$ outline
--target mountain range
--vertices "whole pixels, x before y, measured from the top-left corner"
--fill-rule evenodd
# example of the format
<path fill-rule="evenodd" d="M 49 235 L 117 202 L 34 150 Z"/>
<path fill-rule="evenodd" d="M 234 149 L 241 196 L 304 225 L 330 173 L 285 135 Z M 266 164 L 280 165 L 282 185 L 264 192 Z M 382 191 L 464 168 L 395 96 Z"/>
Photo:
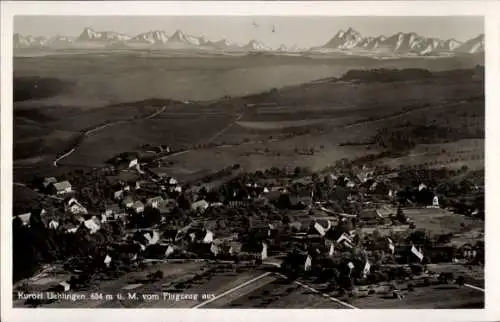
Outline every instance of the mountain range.
<path fill-rule="evenodd" d="M 407 33 L 398 32 L 390 36 L 364 37 L 358 32 L 352 28 L 338 31 L 329 41 L 322 46 L 305 49 L 299 49 L 295 46 L 288 47 L 282 44 L 277 49 L 273 49 L 254 39 L 243 45 L 236 44 L 224 39 L 213 41 L 208 40 L 202 36 L 193 36 L 178 30 L 169 35 L 162 31 L 149 31 L 135 36 L 131 36 L 112 31 L 96 31 L 88 27 L 76 38 L 57 35 L 49 38 L 43 37 L 24 36 L 17 33 L 13 35 L 13 49 L 34 48 L 74 49 L 83 48 L 134 48 L 195 49 L 225 51 L 258 52 L 328 52 L 364 52 L 419 55 L 450 54 L 456 53 L 471 54 L 484 52 L 484 34 L 479 35 L 463 43 L 454 39 L 442 39 L 421 36 L 413 32 Z"/>
<path fill-rule="evenodd" d="M 312 48 L 313 51 L 337 50 L 357 51 L 362 50 L 383 52 L 402 53 L 412 53 L 422 55 L 441 53 L 467 53 L 471 54 L 475 53 L 484 52 L 484 34 L 481 34 L 463 43 L 454 39 L 448 39 L 444 40 L 431 37 L 423 37 L 413 32 L 407 33 L 398 32 L 388 37 L 382 35 L 377 37 L 364 37 L 354 29 L 350 28 L 345 31 L 340 29 L 324 46 Z"/>

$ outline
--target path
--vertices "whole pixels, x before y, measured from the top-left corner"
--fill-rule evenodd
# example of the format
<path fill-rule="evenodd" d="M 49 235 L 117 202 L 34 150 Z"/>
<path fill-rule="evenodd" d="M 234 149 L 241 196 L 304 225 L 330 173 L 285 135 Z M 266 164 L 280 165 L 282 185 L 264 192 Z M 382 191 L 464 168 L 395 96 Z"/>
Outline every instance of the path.
<path fill-rule="evenodd" d="M 338 299 L 320 291 L 310 286 L 298 281 L 294 281 L 294 283 L 313 292 L 314 293 L 318 294 L 328 299 L 333 302 L 340 304 L 348 308 L 353 309 L 360 309 L 348 303 L 342 301 Z M 278 275 L 283 278 L 287 278 L 287 277 L 279 273 L 275 273 Z"/>
<path fill-rule="evenodd" d="M 100 125 L 86 131 L 81 134 L 81 140 L 77 143 L 75 145 L 72 149 L 58 157 L 53 163 L 53 166 L 56 167 L 58 166 L 58 162 L 66 158 L 76 151 L 76 149 L 82 142 L 85 137 L 109 127 L 120 124 L 134 121 L 151 119 L 162 113 L 166 110 L 167 106 L 165 105 L 160 109 L 149 115 L 145 117 L 136 119 L 135 118 L 124 120 L 120 120 Z"/>
<path fill-rule="evenodd" d="M 244 112 L 243 107 L 240 115 L 232 122 L 215 134 L 207 140 L 206 144 L 208 144 L 212 142 L 223 134 L 228 130 L 236 123 L 238 122 L 243 118 Z"/>
<path fill-rule="evenodd" d="M 479 287 L 469 284 L 465 283 L 467 284 L 464 284 L 464 286 L 472 289 L 480 291 L 484 293 L 485 291 L 486 290 Z"/>
<path fill-rule="evenodd" d="M 353 127 L 357 126 L 361 126 L 375 123 L 403 117 L 415 112 L 420 112 L 437 108 L 442 107 L 453 105 L 453 103 L 450 103 L 446 104 L 441 104 L 436 106 L 434 105 L 423 107 L 411 109 L 407 111 L 394 113 L 395 114 L 386 115 L 374 120 L 362 120 L 340 127 L 344 129 Z M 458 103 L 454 104 L 458 105 Z"/>
<path fill-rule="evenodd" d="M 232 127 L 232 126 L 238 122 L 243 118 L 244 114 L 244 106 L 239 116 L 232 122 L 216 133 L 205 142 L 205 144 L 209 144 L 219 137 Z M 176 152 L 159 158 L 162 160 L 165 160 L 175 156 L 183 155 L 184 154 L 189 153 L 195 150 L 194 148 L 190 148 L 182 151 Z M 224 148 L 237 146 L 239 144 L 225 144 L 227 145 L 222 145 L 216 147 L 218 148 Z M 245 144 L 251 143 L 253 142 L 248 142 L 246 143 L 242 143 Z"/>
<path fill-rule="evenodd" d="M 192 308 L 200 308 L 218 299 L 234 292 L 235 291 L 253 283 L 273 273 L 269 272 L 266 272 L 250 280 L 243 283 L 224 292 L 214 297 L 195 306 Z"/>

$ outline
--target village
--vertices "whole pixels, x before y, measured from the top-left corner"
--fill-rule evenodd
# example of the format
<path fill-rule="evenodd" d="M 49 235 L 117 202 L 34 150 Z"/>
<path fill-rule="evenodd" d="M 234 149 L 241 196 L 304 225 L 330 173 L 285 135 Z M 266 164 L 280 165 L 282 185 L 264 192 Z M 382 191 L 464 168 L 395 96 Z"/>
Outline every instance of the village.
<path fill-rule="evenodd" d="M 247 174 L 236 163 L 205 178 L 183 182 L 169 175 L 167 158 L 172 152 L 168 146 L 143 146 L 137 151 L 116 156 L 104 167 L 87 171 L 77 170 L 60 177 L 35 178 L 28 186 L 42 196 L 39 207 L 16 212 L 13 218 L 15 293 L 32 291 L 84 292 L 134 271 L 149 270 L 148 278 L 139 284 L 143 285 L 165 279 L 164 272 L 153 268 L 159 263 L 205 261 L 242 270 L 272 271 L 289 280 L 306 285 L 348 303 L 357 297 L 383 296 L 401 301 L 418 287 L 445 284 L 476 287 L 482 278 L 471 273 L 484 265 L 484 186 L 474 178 L 454 182 L 448 178 L 467 175 L 468 169 L 433 169 L 423 168 L 392 169 L 360 160 L 340 160 L 324 171 L 314 172 L 306 168 L 281 169 L 277 168 Z M 57 304 L 57 300 L 19 299 L 15 303 L 20 306 Z M 185 281 L 175 288 L 182 291 Z"/>

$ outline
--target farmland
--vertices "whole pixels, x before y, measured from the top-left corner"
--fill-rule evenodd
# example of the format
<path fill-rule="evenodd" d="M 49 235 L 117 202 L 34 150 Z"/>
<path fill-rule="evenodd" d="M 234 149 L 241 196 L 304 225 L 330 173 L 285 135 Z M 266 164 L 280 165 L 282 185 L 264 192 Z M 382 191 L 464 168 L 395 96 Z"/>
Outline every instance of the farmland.
<path fill-rule="evenodd" d="M 437 61 L 417 60 L 396 62 L 401 66 L 420 64 L 436 71 L 435 78 L 375 83 L 354 82 L 340 77 L 356 60 L 348 60 L 345 66 L 338 61 L 291 58 L 286 67 L 286 73 L 297 73 L 304 77 L 284 77 L 278 82 L 251 89 L 257 78 L 252 75 L 256 70 L 242 78 L 244 82 L 234 82 L 227 73 L 239 74 L 244 66 L 256 66 L 265 61 L 269 73 L 275 73 L 271 57 L 227 58 L 232 64 L 223 65 L 216 59 L 212 61 L 213 67 L 206 66 L 207 73 L 229 77 L 209 82 L 186 74 L 165 86 L 153 76 L 141 78 L 139 65 L 134 73 L 127 72 L 127 77 L 105 82 L 105 78 L 126 66 L 127 57 L 117 57 L 117 63 L 107 65 L 93 75 L 85 74 L 84 66 L 106 64 L 108 57 L 84 57 L 48 57 L 16 58 L 14 69 L 20 93 L 14 109 L 14 165 L 16 178 L 28 177 L 36 173 L 35 169 L 56 174 L 60 171 L 51 168 L 51 162 L 76 144 L 84 131 L 111 123 L 117 123 L 95 131 L 83 140 L 76 151 L 60 164 L 68 166 L 96 167 L 120 152 L 133 150 L 146 142 L 153 144 L 167 144 L 172 147 L 192 151 L 171 159 L 174 163 L 191 164 L 185 171 L 195 172 L 222 168 L 230 158 L 252 170 L 284 164 L 292 166 L 296 163 L 304 163 L 314 168 L 323 168 L 330 160 L 376 153 L 379 147 L 373 144 L 373 138 L 380 129 L 404 127 L 410 117 L 413 126 L 438 126 L 454 129 L 470 129 L 468 134 L 457 134 L 446 140 L 469 139 L 480 139 L 485 136 L 476 129 L 484 129 L 483 84 L 468 72 L 437 72 L 449 63 L 446 59 Z M 143 68 L 151 68 L 165 59 L 172 64 L 160 77 L 171 79 L 185 63 L 172 58 L 156 58 L 149 61 Z M 152 86 L 123 90 L 119 102 L 113 90 L 104 93 L 104 88 L 136 83 L 138 78 Z M 227 91 L 211 96 L 195 94 L 194 89 L 214 92 L 215 88 Z M 211 159 L 204 165 L 196 162 L 200 153 L 207 155 L 206 150 Z M 362 61 L 370 67 L 384 67 L 387 62 Z M 473 66 L 470 61 L 454 60 L 457 68 Z M 65 73 L 60 64 L 74 67 L 72 75 Z M 440 162 L 449 162 L 439 155 L 428 157 Z M 231 88 L 233 83 L 250 91 L 244 92 Z M 39 91 L 31 93 L 29 84 L 37 84 Z M 145 118 L 165 106 L 165 110 L 151 118 Z M 314 149 L 314 157 L 300 152 L 309 149 Z M 169 90 L 185 92 L 181 95 L 169 95 Z M 192 64 L 201 64 L 200 58 L 191 58 Z M 193 82 L 206 82 L 206 86 L 194 86 Z M 285 70 L 282 62 L 274 67 Z M 473 160 L 469 158 L 465 163 L 479 163 Z M 98 82 L 94 76 L 103 73 Z M 397 164 L 398 160 L 385 160 Z M 138 94 L 138 89 L 148 94 Z M 339 146 L 355 144 L 346 148 Z"/>
<path fill-rule="evenodd" d="M 448 60 L 421 60 L 389 62 L 349 59 L 342 61 L 291 58 L 276 62 L 272 57 L 216 58 L 209 62 L 198 59 L 143 58 L 129 70 L 130 56 L 102 57 L 101 56 L 17 58 L 15 82 L 19 84 L 14 111 L 14 234 L 16 290 L 36 291 L 64 287 L 64 294 L 80 294 L 85 299 L 46 303 L 17 300 L 15 306 L 118 308 L 444 308 L 483 307 L 484 295 L 484 69 L 470 61 Z M 379 69 L 392 66 L 421 66 L 427 69 Z M 42 265 L 55 270 L 36 275 Z M 353 65 L 372 68 L 352 70 Z"/>
<path fill-rule="evenodd" d="M 392 297 L 389 292 L 367 295 L 360 294 L 353 297 L 338 297 L 335 293 L 321 291 L 322 285 L 306 280 L 288 280 L 285 276 L 263 268 L 250 267 L 246 265 L 220 264 L 205 262 L 181 262 L 169 261 L 164 263 L 152 264 L 139 272 L 126 274 L 117 280 L 104 281 L 95 289 L 98 293 L 114 295 L 114 300 L 91 299 L 92 290 L 76 293 L 87 298 L 77 301 L 60 300 L 43 307 L 73 308 L 77 307 L 86 308 L 191 308 L 195 307 L 212 308 L 280 308 L 339 309 L 428 308 L 481 308 L 484 304 L 484 293 L 477 289 L 454 285 L 417 286 L 414 291 L 406 293 L 405 297 L 399 300 Z M 460 265 L 431 265 L 430 268 L 438 272 L 442 270 L 468 273 L 467 281 L 483 288 L 481 272 L 474 273 Z M 163 279 L 150 281 L 146 275 L 159 270 L 163 272 Z M 41 285 L 45 282 L 50 282 L 50 276 L 35 280 L 31 285 Z M 399 284 L 400 288 L 405 289 L 409 283 L 419 283 L 411 280 Z M 23 300 L 14 301 L 14 307 L 23 307 Z M 115 297 L 119 292 L 123 296 L 120 301 Z M 51 278 L 64 278 L 60 274 Z M 149 294 L 155 295 L 148 299 Z"/>

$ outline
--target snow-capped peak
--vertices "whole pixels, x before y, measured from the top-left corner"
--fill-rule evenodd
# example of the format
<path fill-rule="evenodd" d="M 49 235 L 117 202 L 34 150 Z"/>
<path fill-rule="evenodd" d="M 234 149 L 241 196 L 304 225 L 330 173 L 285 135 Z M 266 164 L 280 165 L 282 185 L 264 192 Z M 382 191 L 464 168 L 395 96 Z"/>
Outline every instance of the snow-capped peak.
<path fill-rule="evenodd" d="M 323 48 L 330 48 L 347 49 L 355 47 L 362 39 L 361 34 L 352 28 L 348 28 L 347 31 L 340 30 L 336 34 Z"/>
<path fill-rule="evenodd" d="M 35 37 L 30 35 L 26 36 L 22 36 L 21 34 L 17 33 L 16 32 L 13 36 L 13 44 L 14 48 L 23 48 L 38 47 L 42 47 L 46 46 L 48 40 L 44 37 Z"/>
<path fill-rule="evenodd" d="M 255 40 L 251 39 L 248 44 L 243 47 L 243 49 L 253 51 L 265 51 L 270 50 L 269 48 Z"/>
<path fill-rule="evenodd" d="M 458 47 L 457 47 L 455 51 L 462 53 L 467 53 L 472 54 L 482 52 L 484 52 L 484 34 L 479 34 L 479 35 L 469 40 L 463 44 Z"/>
<path fill-rule="evenodd" d="M 126 35 L 111 31 L 98 32 L 87 26 L 84 30 L 76 40 L 80 42 L 103 42 L 122 41 L 126 41 L 132 38 Z"/>
<path fill-rule="evenodd" d="M 168 37 L 164 31 L 151 31 L 137 35 L 130 40 L 132 42 L 139 42 L 151 44 L 164 44 L 168 41 Z"/>
<path fill-rule="evenodd" d="M 173 43 L 181 44 L 194 45 L 203 45 L 204 43 L 204 39 L 192 36 L 184 33 L 180 30 L 176 30 L 170 37 L 168 41 L 168 42 Z"/>

